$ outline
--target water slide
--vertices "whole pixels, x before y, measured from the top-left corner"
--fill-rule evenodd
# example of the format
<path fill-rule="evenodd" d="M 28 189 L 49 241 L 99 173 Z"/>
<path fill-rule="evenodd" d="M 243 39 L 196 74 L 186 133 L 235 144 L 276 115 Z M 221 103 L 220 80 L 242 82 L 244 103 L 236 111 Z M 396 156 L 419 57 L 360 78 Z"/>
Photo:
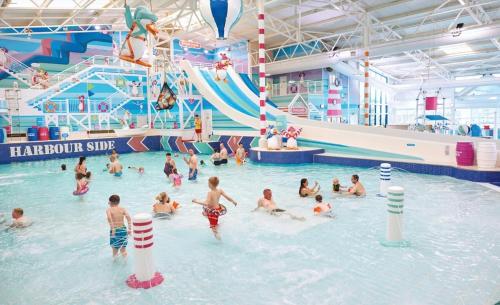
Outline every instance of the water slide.
<path fill-rule="evenodd" d="M 41 43 L 42 50 L 42 54 L 34 55 L 21 62 L 29 68 L 33 63 L 41 63 L 60 64 L 67 65 L 70 61 L 70 53 L 85 53 L 87 50 L 88 44 L 95 41 L 112 43 L 112 39 L 111 35 L 94 32 L 87 33 L 77 33 L 69 34 L 70 40 L 66 41 L 49 39 L 43 39 Z M 0 80 L 7 78 L 10 75 L 3 70 L 0 74 Z"/>
<path fill-rule="evenodd" d="M 457 141 L 464 141 L 463 137 L 434 134 L 419 133 L 401 130 L 354 125 L 338 124 L 305 119 L 293 116 L 274 107 L 267 107 L 268 120 L 273 121 L 276 116 L 286 116 L 288 123 L 303 129 L 301 137 L 311 143 L 311 147 L 315 144 L 331 144 L 342 145 L 362 149 L 374 150 L 388 154 L 394 154 L 405 155 L 412 159 L 419 159 L 429 163 L 455 165 L 455 145 Z M 256 92 L 235 71 L 230 68 L 228 72 L 227 82 L 215 81 L 215 73 L 205 68 L 195 68 L 187 61 L 181 61 L 181 67 L 198 90 L 200 94 L 222 113 L 238 123 L 259 130 L 259 99 Z"/>

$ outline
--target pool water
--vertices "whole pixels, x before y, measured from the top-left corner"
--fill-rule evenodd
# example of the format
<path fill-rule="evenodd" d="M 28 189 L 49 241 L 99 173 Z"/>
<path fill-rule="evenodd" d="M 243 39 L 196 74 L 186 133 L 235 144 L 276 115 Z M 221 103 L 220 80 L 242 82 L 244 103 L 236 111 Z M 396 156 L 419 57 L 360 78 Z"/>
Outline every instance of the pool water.
<path fill-rule="evenodd" d="M 379 244 L 385 235 L 386 217 L 386 199 L 376 197 L 379 183 L 377 170 L 320 165 L 270 166 L 250 164 L 240 167 L 233 165 L 217 168 L 209 165 L 201 169 L 199 181 L 194 183 L 184 180 L 181 189 L 173 190 L 163 175 L 164 153 L 139 153 L 120 156 L 123 165 L 145 166 L 143 176 L 129 170 L 119 179 L 101 171 L 106 161 L 105 156 L 88 158 L 88 167 L 94 174 L 89 193 L 81 198 L 73 196 L 74 182 L 72 169 L 76 160 L 58 160 L 0 165 L 0 211 L 8 212 L 15 207 L 22 207 L 35 223 L 27 229 L 0 231 L 0 304 L 6 304 L 245 304 L 440 304 L 493 304 L 500 300 L 500 237 L 499 232 L 500 194 L 479 184 L 443 177 L 393 172 L 393 182 L 405 188 L 404 237 L 411 242 L 410 248 L 386 248 Z M 151 210 L 154 196 L 165 190 L 183 206 L 172 220 L 154 220 L 155 247 L 154 258 L 156 267 L 165 277 L 164 284 L 148 290 L 135 290 L 127 287 L 124 280 L 133 273 L 134 250 L 130 239 L 128 261 L 113 262 L 109 245 L 108 226 L 105 215 L 108 197 L 115 193 L 121 196 L 123 206 L 132 214 Z M 239 203 L 237 207 L 225 202 L 229 212 L 221 218 L 221 242 L 214 239 L 199 206 L 191 203 L 191 198 L 205 198 L 208 176 L 220 176 L 221 187 Z M 302 199 L 297 196 L 299 180 L 303 177 L 320 182 L 325 200 L 333 204 L 337 218 L 333 220 L 312 216 L 313 199 Z M 337 176 L 345 186 L 352 172 L 359 174 L 369 196 L 359 199 L 333 198 L 329 191 L 332 177 Z M 303 222 L 252 211 L 264 187 L 271 187 L 278 205 L 306 218 Z M 186 174 L 187 168 L 179 157 L 175 160 L 182 172 Z M 66 163 L 71 171 L 59 172 L 60 163 Z"/>

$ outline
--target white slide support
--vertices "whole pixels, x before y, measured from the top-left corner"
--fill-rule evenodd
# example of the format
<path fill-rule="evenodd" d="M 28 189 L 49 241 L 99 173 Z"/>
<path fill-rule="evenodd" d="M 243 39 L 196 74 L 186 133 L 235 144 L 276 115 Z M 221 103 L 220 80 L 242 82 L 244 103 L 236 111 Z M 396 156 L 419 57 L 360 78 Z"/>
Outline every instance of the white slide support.
<path fill-rule="evenodd" d="M 395 154 L 405 155 L 419 158 L 428 163 L 455 165 L 455 145 L 457 141 L 473 141 L 477 139 L 446 135 L 419 133 L 408 131 L 376 127 L 340 124 L 304 119 L 288 114 L 268 105 L 266 111 L 275 116 L 286 116 L 288 123 L 303 129 L 301 138 L 308 140 L 330 144 L 335 144 Z M 240 124 L 257 129 L 259 128 L 259 122 L 257 117 L 252 117 L 242 113 L 228 105 L 204 80 L 197 68 L 193 68 L 189 62 L 183 60 L 180 65 L 201 94 L 215 107 L 222 113 Z M 257 105 L 259 104 L 258 97 L 250 90 L 237 73 L 230 67 L 227 75 L 235 82 L 237 87 Z"/>

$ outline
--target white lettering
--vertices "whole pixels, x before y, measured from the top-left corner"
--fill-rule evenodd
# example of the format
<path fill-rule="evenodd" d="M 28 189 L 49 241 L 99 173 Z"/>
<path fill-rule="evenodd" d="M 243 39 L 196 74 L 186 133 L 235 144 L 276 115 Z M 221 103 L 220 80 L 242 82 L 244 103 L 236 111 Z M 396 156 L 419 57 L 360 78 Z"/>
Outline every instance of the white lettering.
<path fill-rule="evenodd" d="M 94 147 L 93 142 L 88 142 L 87 145 L 87 151 L 94 151 Z"/>
<path fill-rule="evenodd" d="M 54 145 L 54 150 L 56 154 L 60 154 L 64 152 L 64 148 L 62 144 L 58 144 Z"/>
<path fill-rule="evenodd" d="M 25 156 L 32 156 L 33 154 L 30 146 L 25 146 L 24 153 Z"/>
<path fill-rule="evenodd" d="M 72 147 L 70 143 L 64 143 L 64 152 L 69 153 L 73 152 L 72 151 L 71 147 L 72 149 Z"/>
<path fill-rule="evenodd" d="M 33 145 L 33 155 L 42 155 L 44 154 L 43 147 L 42 145 Z"/>
<path fill-rule="evenodd" d="M 115 142 L 114 140 L 110 140 L 109 142 L 108 140 L 108 145 L 109 145 L 108 149 L 110 150 L 115 149 Z"/>
<path fill-rule="evenodd" d="M 83 152 L 83 147 L 82 143 L 74 143 L 75 150 L 73 151 L 76 152 Z"/>
<path fill-rule="evenodd" d="M 17 157 L 24 156 L 21 153 L 21 148 L 20 146 L 16 146 L 14 147 L 10 147 L 10 155 L 11 159 L 13 157 Z"/>

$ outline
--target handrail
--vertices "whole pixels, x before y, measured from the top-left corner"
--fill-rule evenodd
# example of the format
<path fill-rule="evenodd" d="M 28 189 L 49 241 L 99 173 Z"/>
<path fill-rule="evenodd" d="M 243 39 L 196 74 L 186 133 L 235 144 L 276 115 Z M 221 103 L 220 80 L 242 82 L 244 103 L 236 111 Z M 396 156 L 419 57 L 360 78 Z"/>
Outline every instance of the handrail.
<path fill-rule="evenodd" d="M 6 66 L 7 69 L 13 71 L 11 72 L 19 73 L 27 69 L 30 70 L 31 74 L 35 72 L 35 70 L 31 67 L 28 66 L 13 56 L 6 52 L 3 52 L 7 59 L 8 59 L 7 62 L 11 61 L 10 62 L 10 65 Z"/>

